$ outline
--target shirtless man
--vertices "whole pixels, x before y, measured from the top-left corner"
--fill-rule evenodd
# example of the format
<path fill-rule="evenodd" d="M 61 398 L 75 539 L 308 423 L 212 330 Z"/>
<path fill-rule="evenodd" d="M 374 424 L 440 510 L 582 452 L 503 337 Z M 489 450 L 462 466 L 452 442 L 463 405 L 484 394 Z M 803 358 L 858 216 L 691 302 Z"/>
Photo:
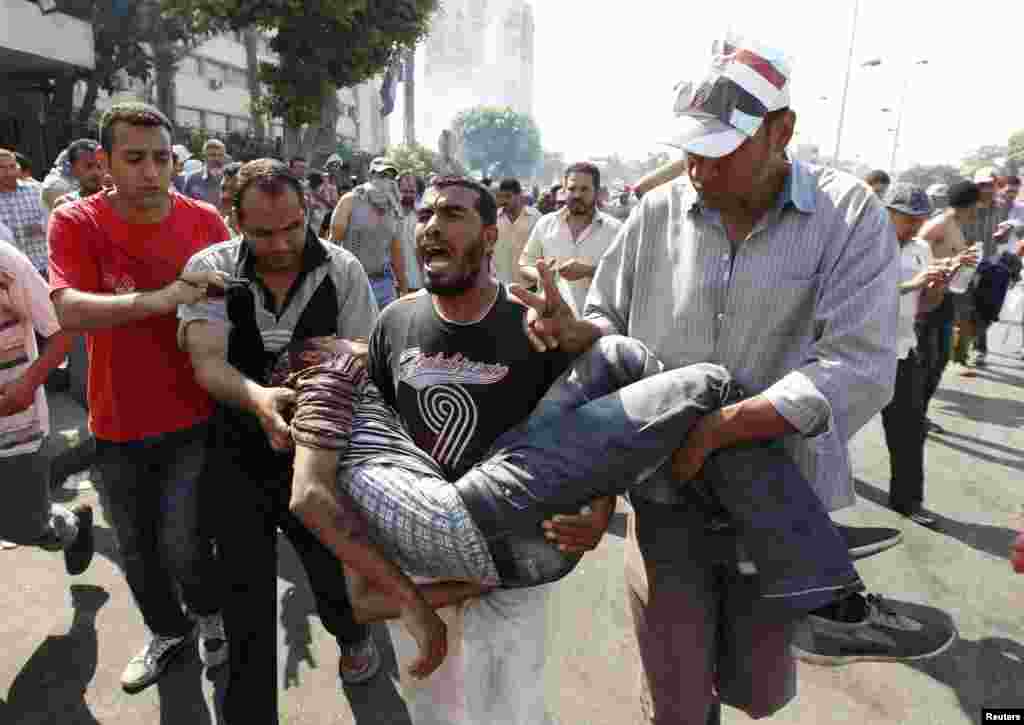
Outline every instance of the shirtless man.
<path fill-rule="evenodd" d="M 978 261 L 973 254 L 969 254 L 969 242 L 964 237 L 961 226 L 972 221 L 980 194 L 977 185 L 967 180 L 951 186 L 949 190 L 949 206 L 945 211 L 929 220 L 920 230 L 920 238 L 930 243 L 934 261 L 946 260 L 950 274 L 962 264 L 973 264 Z M 950 358 L 953 323 L 957 312 L 957 299 L 968 296 L 947 293 L 936 308 L 919 313 L 916 329 L 921 360 L 926 372 L 924 407 L 927 430 L 934 431 L 942 429 L 927 419 L 927 408 Z M 961 321 L 961 332 L 965 322 Z"/>

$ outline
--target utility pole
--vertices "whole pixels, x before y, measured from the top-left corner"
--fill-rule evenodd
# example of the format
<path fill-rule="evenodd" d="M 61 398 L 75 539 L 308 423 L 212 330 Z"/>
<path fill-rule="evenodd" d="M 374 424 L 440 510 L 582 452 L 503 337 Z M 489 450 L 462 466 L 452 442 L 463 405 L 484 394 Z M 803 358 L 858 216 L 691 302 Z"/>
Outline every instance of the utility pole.
<path fill-rule="evenodd" d="M 405 50 L 404 69 L 404 142 L 408 147 L 416 143 L 415 122 L 415 47 Z"/>
<path fill-rule="evenodd" d="M 859 11 L 859 0 L 855 0 L 854 5 L 853 19 L 847 68 L 841 103 L 837 132 L 837 137 L 833 159 L 833 163 L 837 166 L 840 160 L 839 156 L 841 148 L 841 141 L 846 107 L 848 91 L 851 77 L 853 57 L 855 50 L 857 23 Z"/>

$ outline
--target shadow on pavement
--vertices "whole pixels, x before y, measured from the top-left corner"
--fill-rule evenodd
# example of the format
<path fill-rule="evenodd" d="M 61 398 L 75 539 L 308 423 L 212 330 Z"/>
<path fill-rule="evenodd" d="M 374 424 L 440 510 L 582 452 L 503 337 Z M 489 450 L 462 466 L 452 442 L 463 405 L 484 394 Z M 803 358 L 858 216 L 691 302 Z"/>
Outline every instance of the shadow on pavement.
<path fill-rule="evenodd" d="M 313 639 L 308 617 L 315 615 L 316 610 L 314 597 L 300 559 L 285 537 L 279 539 L 278 576 L 290 584 L 282 599 L 280 616 L 281 624 L 285 631 L 286 657 L 284 689 L 300 686 L 299 665 L 304 662 L 310 667 L 319 667 L 311 648 Z M 381 673 L 369 683 L 351 686 L 345 685 L 344 690 L 357 725 L 412 725 L 405 703 L 397 689 L 398 674 L 395 656 L 386 625 L 372 625 L 372 632 L 382 658 Z M 337 649 L 332 650 L 328 666 L 337 668 Z"/>
<path fill-rule="evenodd" d="M 940 389 L 934 393 L 934 399 L 944 402 L 943 412 L 969 420 L 999 425 L 1012 428 L 1019 427 L 1024 421 L 1024 403 L 1006 398 L 992 398 L 958 390 Z"/>
<path fill-rule="evenodd" d="M 908 662 L 907 665 L 946 685 L 957 694 L 961 709 L 971 722 L 979 721 L 982 707 L 1018 707 L 1021 702 L 1021 684 L 1024 680 L 1024 646 L 1020 643 L 1004 637 L 982 638 L 976 641 L 960 639 L 938 657 L 918 662 Z"/>
<path fill-rule="evenodd" d="M 111 596 L 104 588 L 88 585 L 72 585 L 70 590 L 74 616 L 68 634 L 48 636 L 23 666 L 10 687 L 6 704 L 0 701 L 0 722 L 12 725 L 43 722 L 73 723 L 77 725 L 100 725 L 87 706 L 85 693 L 96 672 L 98 648 L 97 644 L 96 615 Z"/>
<path fill-rule="evenodd" d="M 938 521 L 933 533 L 951 537 L 976 550 L 1004 559 L 1009 559 L 1009 552 L 1012 541 L 1018 532 L 1008 528 L 963 522 L 947 517 L 925 507 Z M 888 493 L 858 478 L 855 481 L 855 488 L 858 496 L 871 501 L 882 507 L 888 508 Z"/>
<path fill-rule="evenodd" d="M 1018 471 L 1024 471 L 1024 451 L 988 441 L 972 436 L 946 430 L 941 433 L 931 434 L 928 440 L 938 443 L 971 456 L 993 463 L 999 464 Z M 976 446 L 984 446 L 1004 455 L 996 455 L 953 442 L 953 438 L 968 442 Z"/>
<path fill-rule="evenodd" d="M 199 659 L 196 648 L 193 643 L 171 664 L 157 683 L 160 703 L 160 725 L 177 725 L 182 722 L 192 725 L 214 725 L 214 720 L 211 716 L 210 707 L 203 691 L 203 666 Z M 220 723 L 219 716 L 216 723 Z"/>

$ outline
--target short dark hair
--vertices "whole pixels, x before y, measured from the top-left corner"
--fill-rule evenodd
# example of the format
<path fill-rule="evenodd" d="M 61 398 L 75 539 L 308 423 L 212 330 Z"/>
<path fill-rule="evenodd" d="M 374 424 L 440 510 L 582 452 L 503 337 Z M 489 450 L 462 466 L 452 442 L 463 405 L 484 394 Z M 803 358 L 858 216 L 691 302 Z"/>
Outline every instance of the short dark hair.
<path fill-rule="evenodd" d="M 500 183 L 498 190 L 502 192 L 510 192 L 514 194 L 522 194 L 522 188 L 520 182 L 515 178 L 505 178 Z"/>
<path fill-rule="evenodd" d="M 565 171 L 563 175 L 563 180 L 567 182 L 569 174 L 576 173 L 587 173 L 592 177 L 595 193 L 600 189 L 601 181 L 600 169 L 595 165 L 589 162 L 578 162 L 569 166 Z"/>
<path fill-rule="evenodd" d="M 493 181 L 490 177 L 483 177 L 480 182 L 484 187 L 489 188 L 491 185 Z"/>
<path fill-rule="evenodd" d="M 497 208 L 495 200 L 488 189 L 481 184 L 469 178 L 462 176 L 443 176 L 435 179 L 430 186 L 440 189 L 456 186 L 472 190 L 478 193 L 478 200 L 475 207 L 485 226 L 494 226 L 497 222 Z"/>
<path fill-rule="evenodd" d="M 873 170 L 864 177 L 863 181 L 869 185 L 880 184 L 889 185 L 891 181 L 889 174 L 883 170 Z"/>
<path fill-rule="evenodd" d="M 15 152 L 16 162 L 19 168 L 22 172 L 27 171 L 32 172 L 32 161 L 20 152 Z"/>
<path fill-rule="evenodd" d="M 71 143 L 67 149 L 67 159 L 69 164 L 74 164 L 82 154 L 93 153 L 99 148 L 99 143 L 91 139 L 80 139 Z"/>
<path fill-rule="evenodd" d="M 306 210 L 305 197 L 301 184 L 288 167 L 278 160 L 267 158 L 252 160 L 242 165 L 237 175 L 237 184 L 232 205 L 240 224 L 243 218 L 242 203 L 245 193 L 250 187 L 255 186 L 261 190 L 275 196 L 284 193 L 290 188 L 297 196 L 303 209 Z"/>
<path fill-rule="evenodd" d="M 228 164 L 224 167 L 223 172 L 224 177 L 228 179 L 236 177 L 240 171 L 244 163 L 235 161 Z"/>
<path fill-rule="evenodd" d="M 110 107 L 103 115 L 100 122 L 100 144 L 107 153 L 112 153 L 114 141 L 114 125 L 119 122 L 134 126 L 149 127 L 161 127 L 167 130 L 168 134 L 173 138 L 174 129 L 171 123 L 163 113 L 151 105 L 139 102 L 117 103 Z"/>
<path fill-rule="evenodd" d="M 317 190 L 324 184 L 324 174 L 317 170 L 308 173 L 306 177 L 311 190 Z"/>
<path fill-rule="evenodd" d="M 962 181 L 950 186 L 948 193 L 948 200 L 950 207 L 957 209 L 963 209 L 968 208 L 977 203 L 980 198 L 980 189 L 978 185 L 971 181 Z"/>

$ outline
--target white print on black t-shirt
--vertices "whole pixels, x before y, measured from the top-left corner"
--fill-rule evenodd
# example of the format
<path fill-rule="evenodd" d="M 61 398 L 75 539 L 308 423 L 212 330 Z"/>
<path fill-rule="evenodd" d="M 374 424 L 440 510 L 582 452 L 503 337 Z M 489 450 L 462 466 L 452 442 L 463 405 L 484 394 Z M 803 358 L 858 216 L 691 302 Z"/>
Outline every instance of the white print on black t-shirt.
<path fill-rule="evenodd" d="M 479 416 L 475 400 L 463 385 L 489 385 L 499 382 L 507 376 L 509 369 L 506 365 L 474 362 L 459 354 L 447 357 L 442 353 L 425 356 L 418 347 L 407 349 L 401 354 L 399 364 L 399 383 L 404 382 L 416 391 L 420 417 L 436 438 L 430 455 L 441 465 L 452 469 L 457 467 L 466 447 L 475 435 Z"/>

